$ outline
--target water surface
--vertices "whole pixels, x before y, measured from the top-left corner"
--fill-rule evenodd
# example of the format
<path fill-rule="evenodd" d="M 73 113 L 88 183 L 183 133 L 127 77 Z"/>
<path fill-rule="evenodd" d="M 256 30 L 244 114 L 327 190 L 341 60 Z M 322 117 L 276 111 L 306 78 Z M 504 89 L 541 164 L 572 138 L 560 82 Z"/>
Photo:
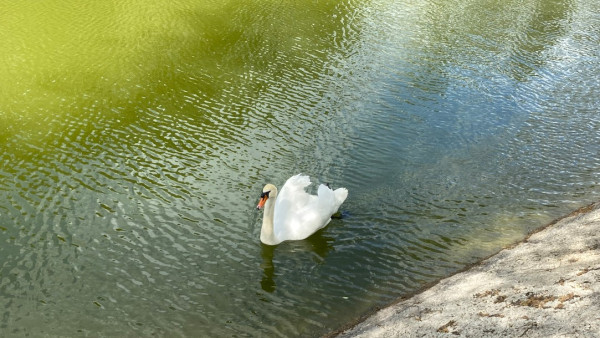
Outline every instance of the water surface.
<path fill-rule="evenodd" d="M 380 306 L 490 254 L 570 210 L 598 199 L 600 63 L 600 6 L 591 0 L 523 1 L 312 1 L 303 3 L 282 1 L 140 3 L 107 1 L 88 3 L 57 1 L 4 3 L 0 5 L 0 248 L 0 329 L 10 336 L 148 336 L 313 336 L 330 332 L 376 306 Z M 261 214 L 254 210 L 262 186 L 268 182 L 280 185 L 290 176 L 303 171 L 315 180 L 349 188 L 350 194 L 342 208 L 344 217 L 307 240 L 268 247 L 259 242 Z"/>

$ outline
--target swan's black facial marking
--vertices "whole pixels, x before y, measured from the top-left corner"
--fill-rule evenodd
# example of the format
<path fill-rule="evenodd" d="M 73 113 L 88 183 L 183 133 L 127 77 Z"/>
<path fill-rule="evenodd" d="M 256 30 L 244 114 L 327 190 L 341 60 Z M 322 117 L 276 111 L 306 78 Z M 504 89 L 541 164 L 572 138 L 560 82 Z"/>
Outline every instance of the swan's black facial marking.
<path fill-rule="evenodd" d="M 266 191 L 261 194 L 259 202 L 257 206 L 258 211 L 259 210 L 263 208 L 267 200 L 268 200 L 270 191 Z"/>

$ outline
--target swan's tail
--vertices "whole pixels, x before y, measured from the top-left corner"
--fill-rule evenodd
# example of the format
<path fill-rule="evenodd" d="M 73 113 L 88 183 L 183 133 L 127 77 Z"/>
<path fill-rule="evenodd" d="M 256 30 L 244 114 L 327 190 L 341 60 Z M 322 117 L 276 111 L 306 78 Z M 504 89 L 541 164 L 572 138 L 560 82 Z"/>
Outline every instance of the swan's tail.
<path fill-rule="evenodd" d="M 344 202 L 348 195 L 348 190 L 345 188 L 339 188 L 335 190 L 334 191 L 334 195 L 337 207 L 336 206 L 336 210 L 338 209 L 340 205 Z"/>
<path fill-rule="evenodd" d="M 345 200 L 347 197 L 349 191 L 345 188 L 340 188 L 333 190 L 329 187 L 327 185 L 321 184 L 318 190 L 318 197 L 321 202 L 320 207 L 324 207 L 326 210 L 332 214 L 338 211 L 339 207 Z"/>

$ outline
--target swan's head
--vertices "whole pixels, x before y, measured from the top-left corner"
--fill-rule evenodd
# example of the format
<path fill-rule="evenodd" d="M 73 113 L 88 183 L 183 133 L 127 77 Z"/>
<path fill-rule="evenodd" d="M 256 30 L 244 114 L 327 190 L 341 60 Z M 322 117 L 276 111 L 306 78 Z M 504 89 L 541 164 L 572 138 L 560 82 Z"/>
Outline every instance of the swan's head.
<path fill-rule="evenodd" d="M 263 187 L 262 194 L 261 193 L 259 204 L 258 202 L 257 208 L 258 210 L 262 209 L 269 198 L 274 199 L 277 195 L 277 188 L 272 184 L 268 184 Z"/>

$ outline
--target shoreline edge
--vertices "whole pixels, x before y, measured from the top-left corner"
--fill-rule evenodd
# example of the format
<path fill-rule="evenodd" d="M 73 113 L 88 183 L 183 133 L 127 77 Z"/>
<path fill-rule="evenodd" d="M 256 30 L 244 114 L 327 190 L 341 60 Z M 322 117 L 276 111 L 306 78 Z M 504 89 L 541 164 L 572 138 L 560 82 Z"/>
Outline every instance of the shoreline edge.
<path fill-rule="evenodd" d="M 440 280 L 430 283 L 382 308 L 377 308 L 325 337 L 391 337 L 460 335 L 486 337 L 505 336 L 593 336 L 600 332 L 600 261 L 600 201 L 582 207 L 531 232 L 523 239 Z"/>

